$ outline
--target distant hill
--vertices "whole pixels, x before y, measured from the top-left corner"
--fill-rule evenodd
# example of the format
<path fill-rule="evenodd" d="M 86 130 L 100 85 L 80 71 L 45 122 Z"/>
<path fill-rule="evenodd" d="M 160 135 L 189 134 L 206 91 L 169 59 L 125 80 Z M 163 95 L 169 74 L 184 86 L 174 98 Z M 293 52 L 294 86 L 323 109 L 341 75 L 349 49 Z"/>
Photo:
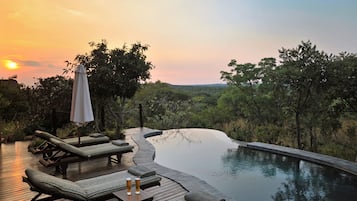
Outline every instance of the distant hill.
<path fill-rule="evenodd" d="M 227 84 L 219 83 L 215 84 L 204 84 L 188 85 L 176 85 L 168 84 L 171 86 L 175 88 L 184 88 L 199 87 L 204 87 L 202 88 L 209 87 L 223 87 L 223 88 L 227 87 Z"/>
<path fill-rule="evenodd" d="M 178 90 L 189 93 L 189 94 L 194 95 L 205 94 L 213 96 L 218 96 L 226 89 L 228 85 L 226 84 L 207 84 L 189 85 L 175 85 L 169 84 L 169 86 L 177 90 Z"/>

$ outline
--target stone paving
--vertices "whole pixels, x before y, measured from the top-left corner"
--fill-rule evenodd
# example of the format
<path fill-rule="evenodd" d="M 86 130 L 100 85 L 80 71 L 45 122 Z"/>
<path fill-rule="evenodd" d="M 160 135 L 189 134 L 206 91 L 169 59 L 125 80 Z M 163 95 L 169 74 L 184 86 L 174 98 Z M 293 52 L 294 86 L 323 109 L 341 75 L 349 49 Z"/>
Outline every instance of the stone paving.
<path fill-rule="evenodd" d="M 138 145 L 138 149 L 136 153 L 133 157 L 134 163 L 138 165 L 143 165 L 150 168 L 154 170 L 161 175 L 177 182 L 184 188 L 188 191 L 195 191 L 193 192 L 199 191 L 209 193 L 216 196 L 220 198 L 224 198 L 228 201 L 234 201 L 234 199 L 228 197 L 210 185 L 206 182 L 194 176 L 181 172 L 171 169 L 165 167 L 158 164 L 154 162 L 155 150 L 154 146 L 145 139 L 148 137 L 162 134 L 162 131 L 158 130 L 148 129 L 150 128 L 137 128 L 127 129 L 125 132 L 126 136 L 131 135 L 134 142 Z"/>

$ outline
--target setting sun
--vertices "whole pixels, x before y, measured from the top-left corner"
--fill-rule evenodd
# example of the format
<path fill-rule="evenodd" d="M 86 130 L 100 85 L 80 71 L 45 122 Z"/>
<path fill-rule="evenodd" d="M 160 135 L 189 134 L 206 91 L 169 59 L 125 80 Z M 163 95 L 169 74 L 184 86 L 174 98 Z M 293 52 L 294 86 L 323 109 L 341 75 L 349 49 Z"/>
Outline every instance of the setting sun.
<path fill-rule="evenodd" d="M 18 64 L 15 62 L 10 60 L 6 60 L 5 63 L 6 68 L 10 70 L 13 70 L 18 69 Z"/>

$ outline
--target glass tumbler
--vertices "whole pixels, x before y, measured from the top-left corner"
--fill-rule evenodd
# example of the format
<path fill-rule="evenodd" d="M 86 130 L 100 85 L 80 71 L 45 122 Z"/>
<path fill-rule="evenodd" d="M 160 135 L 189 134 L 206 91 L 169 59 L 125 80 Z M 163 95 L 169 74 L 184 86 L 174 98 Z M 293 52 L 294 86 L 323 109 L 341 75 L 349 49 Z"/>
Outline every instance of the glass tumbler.
<path fill-rule="evenodd" d="M 136 191 L 135 192 L 136 194 L 140 194 L 140 182 L 141 182 L 140 178 L 135 178 Z"/>
<path fill-rule="evenodd" d="M 131 195 L 131 189 L 132 183 L 131 178 L 127 178 L 126 181 L 127 191 L 127 195 Z"/>

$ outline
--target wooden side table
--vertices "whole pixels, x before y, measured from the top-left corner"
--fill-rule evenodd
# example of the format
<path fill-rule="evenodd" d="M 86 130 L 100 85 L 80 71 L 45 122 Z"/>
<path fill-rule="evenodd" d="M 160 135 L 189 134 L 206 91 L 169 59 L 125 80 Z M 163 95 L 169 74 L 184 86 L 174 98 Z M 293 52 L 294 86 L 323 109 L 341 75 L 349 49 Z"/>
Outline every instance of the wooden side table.
<path fill-rule="evenodd" d="M 146 192 L 143 190 L 140 191 L 140 194 L 135 194 L 135 188 L 133 189 L 132 187 L 132 193 L 129 197 L 129 195 L 127 195 L 127 190 L 125 189 L 118 191 L 113 193 L 115 197 L 119 198 L 119 200 L 124 201 L 152 201 L 153 199 L 153 195 L 150 193 Z"/>

